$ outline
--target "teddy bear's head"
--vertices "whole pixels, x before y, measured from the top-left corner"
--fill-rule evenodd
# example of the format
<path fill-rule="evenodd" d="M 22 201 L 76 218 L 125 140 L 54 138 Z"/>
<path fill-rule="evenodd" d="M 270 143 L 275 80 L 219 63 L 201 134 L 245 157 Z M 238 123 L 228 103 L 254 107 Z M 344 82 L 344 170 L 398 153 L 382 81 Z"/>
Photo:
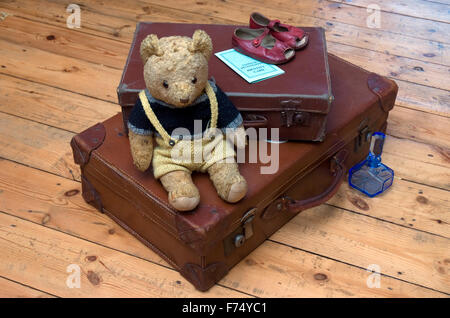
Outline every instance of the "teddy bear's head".
<path fill-rule="evenodd" d="M 180 36 L 176 36 L 164 37 L 160 39 L 154 34 L 149 35 L 141 42 L 140 52 L 144 67 L 144 77 L 148 90 L 152 96 L 169 104 L 179 107 L 185 107 L 191 104 L 203 91 L 207 83 L 208 77 L 208 62 L 212 52 L 212 42 L 207 33 L 202 30 L 196 30 L 192 38 Z"/>

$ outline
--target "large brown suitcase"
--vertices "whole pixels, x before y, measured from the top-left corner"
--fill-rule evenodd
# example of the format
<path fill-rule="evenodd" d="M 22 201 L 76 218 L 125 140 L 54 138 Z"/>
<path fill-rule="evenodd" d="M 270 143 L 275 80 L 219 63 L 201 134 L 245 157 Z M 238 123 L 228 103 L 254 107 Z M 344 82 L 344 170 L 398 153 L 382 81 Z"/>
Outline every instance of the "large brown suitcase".
<path fill-rule="evenodd" d="M 237 204 L 228 204 L 219 198 L 206 174 L 194 174 L 193 178 L 201 193 L 201 200 L 197 209 L 190 213 L 177 213 L 167 203 L 167 194 L 158 181 L 154 179 L 151 171 L 142 173 L 133 166 L 128 140 L 119 114 L 90 128 L 74 137 L 71 143 L 73 150 L 75 162 L 81 166 L 82 178 L 82 193 L 85 200 L 112 218 L 166 260 L 199 290 L 206 290 L 223 277 L 233 265 L 237 263 L 263 242 L 268 237 L 302 210 L 323 203 L 335 193 L 349 168 L 368 154 L 370 132 L 385 130 L 389 110 L 393 107 L 397 91 L 397 85 L 392 81 L 364 70 L 334 56 L 329 55 L 331 76 L 335 98 L 328 122 L 326 139 L 321 143 L 303 142 L 288 142 L 279 145 L 279 168 L 276 174 L 260 174 L 261 162 L 240 164 L 240 171 L 247 180 L 249 187 L 247 196 Z"/>
<path fill-rule="evenodd" d="M 280 66 L 286 74 L 251 84 L 247 82 L 216 57 L 212 56 L 209 63 L 210 76 L 215 78 L 218 84 L 240 111 L 243 116 L 245 127 L 263 127 L 268 128 L 268 138 L 270 138 L 271 127 L 279 128 L 279 138 L 286 140 L 297 140 L 322 141 L 325 135 L 326 122 L 332 100 L 329 70 L 324 30 L 320 28 L 304 28 L 309 34 L 309 42 L 306 48 L 296 52 L 296 56 L 292 61 Z M 118 89 L 119 104 L 122 106 L 125 129 L 129 114 L 136 101 L 139 91 L 145 88 L 143 77 L 143 67 L 139 52 L 140 44 L 147 34 L 155 33 L 160 37 L 172 35 L 178 35 L 191 36 L 196 29 L 203 29 L 212 37 L 214 54 L 231 48 L 231 40 L 233 32 L 236 26 L 224 25 L 180 24 L 174 23 L 138 23 L 130 51 Z"/>

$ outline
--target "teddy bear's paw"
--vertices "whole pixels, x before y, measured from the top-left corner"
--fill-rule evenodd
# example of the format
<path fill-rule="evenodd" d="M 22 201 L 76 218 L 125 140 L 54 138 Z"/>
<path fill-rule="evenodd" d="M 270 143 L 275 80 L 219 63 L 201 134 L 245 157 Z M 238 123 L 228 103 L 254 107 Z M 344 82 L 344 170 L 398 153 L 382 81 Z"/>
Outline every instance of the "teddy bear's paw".
<path fill-rule="evenodd" d="M 230 189 L 227 196 L 224 199 L 228 202 L 233 203 L 237 202 L 243 198 L 246 195 L 247 191 L 247 184 L 245 179 L 241 176 L 240 175 L 240 180 L 231 184 Z"/>
<path fill-rule="evenodd" d="M 219 196 L 226 201 L 232 203 L 238 202 L 240 200 L 246 195 L 247 191 L 247 183 L 243 176 L 239 173 L 238 166 L 236 162 L 217 162 L 208 169 L 209 174 Z"/>
<path fill-rule="evenodd" d="M 174 199 L 169 197 L 169 202 L 176 210 L 181 211 L 190 211 L 197 207 L 198 203 L 199 204 L 200 199 L 199 195 L 198 197 L 179 197 Z"/>
<path fill-rule="evenodd" d="M 149 168 L 151 161 L 151 160 L 147 158 L 150 156 L 144 156 L 140 158 L 133 158 L 133 162 L 136 168 L 141 171 L 144 172 Z"/>
<path fill-rule="evenodd" d="M 146 135 L 142 135 L 136 134 L 129 130 L 129 137 L 131 152 L 133 163 L 139 171 L 146 171 L 149 167 L 151 163 L 153 151 L 152 136 Z"/>
<path fill-rule="evenodd" d="M 189 211 L 194 209 L 198 205 L 200 200 L 200 196 L 199 192 L 197 188 L 193 182 L 191 176 L 188 172 L 182 171 L 174 171 L 169 173 L 168 173 L 160 178 L 162 184 L 168 193 L 168 201 L 173 207 L 179 211 Z"/>

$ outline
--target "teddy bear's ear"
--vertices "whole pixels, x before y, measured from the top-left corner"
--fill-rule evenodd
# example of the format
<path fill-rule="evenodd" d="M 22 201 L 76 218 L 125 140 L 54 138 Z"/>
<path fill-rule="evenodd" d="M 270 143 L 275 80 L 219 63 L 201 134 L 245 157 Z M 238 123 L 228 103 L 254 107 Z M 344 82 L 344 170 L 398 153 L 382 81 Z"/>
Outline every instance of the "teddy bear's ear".
<path fill-rule="evenodd" d="M 190 47 L 189 46 L 189 51 L 194 52 L 199 52 L 203 54 L 205 56 L 206 60 L 209 60 L 213 50 L 211 38 L 209 36 L 205 31 L 201 30 L 196 30 L 194 33 L 192 38 L 193 40 Z"/>
<path fill-rule="evenodd" d="M 161 49 L 159 45 L 159 41 L 158 37 L 154 34 L 150 34 L 141 42 L 140 51 L 141 57 L 144 64 L 144 66 L 146 62 L 150 56 L 154 55 L 161 56 L 163 55 L 163 51 Z"/>

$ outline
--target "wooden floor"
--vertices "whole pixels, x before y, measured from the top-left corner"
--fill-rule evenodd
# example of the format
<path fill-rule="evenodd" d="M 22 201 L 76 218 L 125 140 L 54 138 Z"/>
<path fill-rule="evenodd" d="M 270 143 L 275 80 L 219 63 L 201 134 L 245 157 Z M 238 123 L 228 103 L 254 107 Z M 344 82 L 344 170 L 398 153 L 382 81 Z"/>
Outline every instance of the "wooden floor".
<path fill-rule="evenodd" d="M 0 0 L 0 296 L 9 297 L 293 297 L 448 297 L 450 292 L 450 0 L 345 0 L 341 1 L 311 0 L 214 0 L 114 0 L 110 1 L 66 0 Z M 246 24 L 252 10 L 293 24 L 325 27 L 329 51 L 367 69 L 394 79 L 400 88 L 396 105 L 389 118 L 388 133 L 383 161 L 395 170 L 396 176 L 393 187 L 380 197 L 369 199 L 343 185 L 337 195 L 324 205 L 311 209 L 296 217 L 233 269 L 230 273 L 207 293 L 200 293 L 165 262 L 109 219 L 86 204 L 80 194 L 80 171 L 73 161 L 69 142 L 73 135 L 119 112 L 116 91 L 137 21 Z M 81 6 L 81 29 L 66 28 L 67 5 L 73 2 Z M 66 281 L 70 274 L 67 270 L 70 263 L 81 267 L 81 288 L 67 288 Z M 381 10 L 379 28 L 369 28 L 367 6 L 376 2 Z M 379 288 L 368 288 L 371 277 L 367 267 L 381 271 Z"/>

